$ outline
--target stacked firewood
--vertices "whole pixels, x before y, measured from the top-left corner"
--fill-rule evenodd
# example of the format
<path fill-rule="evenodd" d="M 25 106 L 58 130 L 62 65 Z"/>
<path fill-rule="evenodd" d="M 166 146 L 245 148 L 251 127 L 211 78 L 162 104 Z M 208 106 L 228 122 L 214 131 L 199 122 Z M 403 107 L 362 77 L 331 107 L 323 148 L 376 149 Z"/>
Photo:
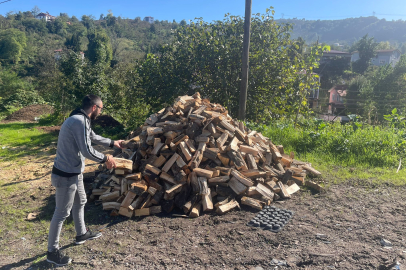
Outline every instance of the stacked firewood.
<path fill-rule="evenodd" d="M 290 198 L 292 194 L 298 191 L 303 184 L 319 190 L 323 187 L 306 179 L 306 174 L 321 175 L 311 165 L 294 159 L 293 153 L 285 154 L 283 146 L 275 144 L 260 133 L 248 129 L 240 122 L 231 118 L 224 107 L 201 98 L 199 92 L 191 96 L 178 97 L 172 107 L 167 107 L 149 117 L 141 128 L 131 134 L 128 140 L 123 143 L 125 149 L 117 157 L 117 167 L 113 170 L 100 174 L 93 185 L 92 198 L 103 205 L 103 210 L 112 210 L 111 215 L 123 215 L 129 217 L 156 214 L 162 211 L 171 212 L 175 207 L 184 211 L 184 216 L 197 217 L 203 213 L 213 211 L 219 214 L 223 214 L 243 204 L 259 210 L 276 200 Z"/>

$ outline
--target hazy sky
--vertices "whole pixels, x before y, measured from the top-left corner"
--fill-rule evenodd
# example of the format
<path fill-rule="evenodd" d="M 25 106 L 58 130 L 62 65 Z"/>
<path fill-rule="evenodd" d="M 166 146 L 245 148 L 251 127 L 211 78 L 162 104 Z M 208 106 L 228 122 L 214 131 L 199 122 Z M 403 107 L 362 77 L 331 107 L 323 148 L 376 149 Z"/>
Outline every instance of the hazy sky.
<path fill-rule="evenodd" d="M 61 12 L 67 13 L 70 16 L 74 15 L 79 18 L 83 15 L 93 15 L 98 19 L 101 13 L 106 15 L 110 9 L 115 16 L 119 16 L 132 19 L 138 16 L 142 18 L 146 16 L 151 16 L 158 20 L 179 21 L 183 19 L 188 20 L 192 20 L 196 17 L 203 17 L 204 21 L 221 20 L 226 13 L 244 16 L 245 0 L 204 0 L 200 1 L 174 0 L 118 0 L 114 1 L 100 0 L 72 0 L 68 1 L 34 0 L 11 0 L 2 2 L 7 0 L 0 0 L 0 14 L 3 15 L 10 11 L 25 11 L 30 10 L 36 5 L 44 12 L 48 12 L 52 15 L 57 16 Z M 353 17 L 368 16 L 372 16 L 375 11 L 375 16 L 389 20 L 396 20 L 401 19 L 406 20 L 406 0 L 359 0 L 323 1 L 319 0 L 307 1 L 288 0 L 280 1 L 258 0 L 252 0 L 252 13 L 265 13 L 266 8 L 273 6 L 275 10 L 275 18 L 297 18 L 330 20 Z"/>

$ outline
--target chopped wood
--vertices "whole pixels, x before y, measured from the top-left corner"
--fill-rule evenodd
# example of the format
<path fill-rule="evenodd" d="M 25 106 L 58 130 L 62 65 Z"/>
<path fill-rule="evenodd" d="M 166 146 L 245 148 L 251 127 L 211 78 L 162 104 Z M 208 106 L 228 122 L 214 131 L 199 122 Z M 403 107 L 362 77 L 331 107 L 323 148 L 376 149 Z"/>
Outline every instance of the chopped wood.
<path fill-rule="evenodd" d="M 102 202 L 103 210 L 112 210 L 114 209 L 119 210 L 121 205 L 120 203 L 116 202 L 104 202 L 103 204 Z"/>
<path fill-rule="evenodd" d="M 116 170 L 118 169 L 129 170 L 127 171 L 132 171 L 133 167 L 133 161 L 131 160 L 120 158 L 114 158 L 114 159 L 116 163 Z"/>
<path fill-rule="evenodd" d="M 282 182 L 278 181 L 280 182 L 277 182 L 278 187 L 279 185 L 280 190 L 279 194 L 280 194 L 282 198 L 290 198 L 290 194 L 287 191 L 285 186 Z"/>
<path fill-rule="evenodd" d="M 236 179 L 237 178 L 233 176 L 229 181 L 228 184 L 231 189 L 238 195 L 242 194 L 247 190 L 247 186 L 246 186 Z"/>
<path fill-rule="evenodd" d="M 244 196 L 241 199 L 241 204 L 250 206 L 251 207 L 256 208 L 254 209 L 262 210 L 262 203 L 261 205 L 260 201 L 256 200 L 255 199 Z"/>
<path fill-rule="evenodd" d="M 143 216 L 148 216 L 152 213 L 150 213 L 150 208 L 145 208 L 141 209 L 136 209 L 134 210 L 134 214 L 136 217 Z"/>
<path fill-rule="evenodd" d="M 306 165 L 305 165 L 301 167 L 303 168 L 302 169 L 306 170 L 306 171 L 315 176 L 320 176 L 321 174 L 321 173 L 310 166 Z"/>
<path fill-rule="evenodd" d="M 225 204 L 221 205 L 217 208 L 216 213 L 221 214 L 226 214 L 224 213 L 228 212 L 237 207 L 240 207 L 238 202 L 234 200 L 231 201 Z"/>
<path fill-rule="evenodd" d="M 248 146 L 244 145 L 240 145 L 240 151 L 243 152 L 250 154 L 254 156 L 258 155 L 258 150 L 255 148 Z"/>
<path fill-rule="evenodd" d="M 251 180 L 247 178 L 242 174 L 239 172 L 235 170 L 232 170 L 231 173 L 231 175 L 235 177 L 236 179 L 237 180 L 246 186 L 249 187 L 254 185 L 254 182 Z"/>
<path fill-rule="evenodd" d="M 110 193 L 109 193 L 101 195 L 100 195 L 99 199 L 103 201 L 112 201 L 116 199 L 120 196 L 120 192 L 119 191 L 115 191 Z"/>
<path fill-rule="evenodd" d="M 194 170 L 193 168 L 193 173 L 194 171 L 197 175 L 198 176 L 209 178 L 212 178 L 213 172 L 214 171 L 204 170 L 206 169 L 195 168 Z"/>
<path fill-rule="evenodd" d="M 294 184 L 292 185 L 287 188 L 286 189 L 287 193 L 290 195 L 300 190 L 300 187 L 296 184 Z"/>
<path fill-rule="evenodd" d="M 179 155 L 175 153 L 171 158 L 167 161 L 162 169 L 162 171 L 166 172 L 170 171 L 169 170 L 176 161 L 179 156 Z"/>
<path fill-rule="evenodd" d="M 202 203 L 200 202 L 199 202 L 195 204 L 192 208 L 190 212 L 189 217 L 194 218 L 198 217 L 200 215 L 201 207 Z"/>
<path fill-rule="evenodd" d="M 320 192 L 323 191 L 324 188 L 318 184 L 312 181 L 306 180 L 305 183 L 305 185 Z"/>
<path fill-rule="evenodd" d="M 305 173 L 320 176 L 319 172 L 308 163 L 295 160 L 293 153 L 286 155 L 282 145 L 276 145 L 260 133 L 247 129 L 241 121 L 233 120 L 228 113 L 227 109 L 206 99 L 202 100 L 200 94 L 196 93 L 192 96 L 181 96 L 176 99 L 172 107 L 167 107 L 149 117 L 140 129 L 131 133 L 129 137 L 121 146 L 125 148 L 116 157 L 117 167 L 99 175 L 91 195 L 91 199 L 100 198 L 96 203 L 103 204 L 103 208 L 111 211 L 111 215 L 138 216 L 150 215 L 164 211 L 170 213 L 176 206 L 192 217 L 196 217 L 215 208 L 219 215 L 239 206 L 239 202 L 258 210 L 281 197 L 288 198 L 298 191 L 301 185 L 305 184 L 318 190 L 323 189 L 319 184 L 305 180 Z"/>

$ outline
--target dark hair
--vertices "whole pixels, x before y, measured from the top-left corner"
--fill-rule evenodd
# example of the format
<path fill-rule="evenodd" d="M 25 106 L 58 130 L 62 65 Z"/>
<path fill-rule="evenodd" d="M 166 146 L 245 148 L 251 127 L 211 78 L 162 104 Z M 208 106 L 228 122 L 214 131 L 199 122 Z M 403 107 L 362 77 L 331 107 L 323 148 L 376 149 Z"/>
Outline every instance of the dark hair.
<path fill-rule="evenodd" d="M 83 110 L 87 110 L 91 108 L 91 107 L 95 105 L 99 105 L 101 101 L 101 98 L 98 96 L 92 94 L 88 94 L 90 95 L 85 96 L 82 102 L 82 108 Z"/>

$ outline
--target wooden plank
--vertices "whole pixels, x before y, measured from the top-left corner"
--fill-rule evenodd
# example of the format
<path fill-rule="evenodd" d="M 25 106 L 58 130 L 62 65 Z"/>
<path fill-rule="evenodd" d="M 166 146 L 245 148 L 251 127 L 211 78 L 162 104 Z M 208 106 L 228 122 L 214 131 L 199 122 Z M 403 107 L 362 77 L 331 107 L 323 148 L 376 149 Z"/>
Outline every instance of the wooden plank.
<path fill-rule="evenodd" d="M 312 181 L 306 180 L 305 183 L 305 185 L 320 192 L 324 190 L 324 188 L 318 184 Z"/>
<path fill-rule="evenodd" d="M 197 175 L 198 176 L 209 178 L 212 178 L 213 172 L 214 171 L 211 171 L 199 168 L 195 168 L 194 170 L 193 168 L 193 173 L 194 171 Z"/>
<path fill-rule="evenodd" d="M 229 181 L 228 184 L 231 189 L 238 195 L 242 194 L 247 190 L 247 186 L 244 185 L 233 176 Z"/>
<path fill-rule="evenodd" d="M 128 180 L 141 180 L 142 176 L 143 175 L 139 172 L 140 173 L 135 173 L 127 175 L 124 177 Z"/>
<path fill-rule="evenodd" d="M 142 209 L 136 209 L 134 210 L 134 214 L 136 217 L 143 216 L 149 216 L 150 214 L 150 208 L 144 208 Z"/>
<path fill-rule="evenodd" d="M 203 212 L 208 212 L 213 210 L 213 205 L 212 198 L 210 190 L 210 188 L 208 194 L 206 194 L 202 195 L 202 200 Z"/>
<path fill-rule="evenodd" d="M 194 218 L 198 217 L 200 215 L 201 207 L 202 203 L 200 202 L 197 203 L 193 206 L 189 215 L 189 217 Z"/>
<path fill-rule="evenodd" d="M 116 169 L 121 169 L 125 170 L 132 171 L 133 167 L 133 161 L 131 160 L 120 158 L 114 158 L 114 159 L 116 163 Z"/>
<path fill-rule="evenodd" d="M 159 175 L 161 172 L 161 170 L 149 164 L 148 163 L 145 167 L 145 170 L 147 170 L 155 174 L 155 175 Z"/>
<path fill-rule="evenodd" d="M 266 177 L 266 172 L 258 170 L 259 169 L 251 169 L 253 170 L 249 170 L 240 172 L 240 174 L 241 174 L 246 177 L 249 178 L 255 178 Z"/>
<path fill-rule="evenodd" d="M 246 157 L 248 169 L 258 169 L 254 156 L 251 154 L 247 153 Z"/>
<path fill-rule="evenodd" d="M 163 132 L 163 128 L 159 127 L 148 127 L 147 129 L 147 133 L 149 136 L 153 135 L 162 134 Z"/>
<path fill-rule="evenodd" d="M 174 185 L 178 184 L 174 179 L 172 176 L 165 172 L 162 172 L 159 177 L 161 178 L 159 179 L 162 179 L 171 184 Z"/>
<path fill-rule="evenodd" d="M 175 196 L 175 195 L 181 191 L 183 184 L 176 184 L 178 185 L 174 185 L 171 189 L 166 190 L 164 196 L 164 200 L 172 200 Z"/>
<path fill-rule="evenodd" d="M 130 208 L 120 207 L 118 214 L 131 218 L 134 215 L 134 211 L 129 209 Z"/>
<path fill-rule="evenodd" d="M 166 161 L 166 158 L 162 155 L 161 155 L 152 163 L 152 167 L 153 166 L 157 168 L 161 167 Z"/>
<path fill-rule="evenodd" d="M 286 189 L 287 193 L 290 195 L 300 190 L 300 187 L 296 184 L 294 184 L 292 185 L 287 188 Z"/>
<path fill-rule="evenodd" d="M 302 168 L 311 174 L 315 176 L 320 176 L 321 174 L 321 173 L 312 167 L 307 165 L 303 165 Z"/>
<path fill-rule="evenodd" d="M 208 194 L 210 189 L 208 188 L 207 179 L 208 178 L 202 177 L 198 177 L 197 182 L 198 180 L 199 187 L 199 191 L 200 195 L 206 195 Z"/>
<path fill-rule="evenodd" d="M 167 161 L 162 169 L 162 171 L 166 172 L 170 171 L 169 170 L 176 161 L 179 156 L 176 152 L 171 158 Z"/>
<path fill-rule="evenodd" d="M 248 196 L 252 196 L 260 194 L 257 190 L 255 186 L 251 186 L 253 187 L 248 187 L 248 189 L 246 191 L 246 195 Z"/>
<path fill-rule="evenodd" d="M 104 202 L 103 204 L 102 202 L 103 210 L 112 210 L 114 209 L 119 210 L 121 204 L 117 202 Z"/>
<path fill-rule="evenodd" d="M 101 195 L 101 196 L 98 198 L 104 202 L 108 201 L 112 201 L 116 199 L 120 196 L 120 192 L 119 191 L 115 191 L 113 192 Z"/>
<path fill-rule="evenodd" d="M 237 201 L 233 200 L 231 200 L 231 201 L 225 204 L 221 205 L 217 208 L 216 213 L 221 215 L 226 213 L 237 207 L 239 207 L 239 203 Z"/>
<path fill-rule="evenodd" d="M 195 153 L 196 149 L 192 140 L 188 139 L 186 139 L 185 142 L 189 149 L 192 154 Z"/>
<path fill-rule="evenodd" d="M 256 149 L 256 148 L 244 145 L 240 145 L 240 148 L 239 148 L 241 152 L 244 152 L 250 154 L 254 156 L 258 155 L 258 149 Z"/>
<path fill-rule="evenodd" d="M 286 191 L 286 189 L 285 185 L 281 182 L 279 182 L 281 181 L 277 182 L 278 187 L 279 185 L 280 190 L 281 190 L 279 194 L 280 194 L 282 198 L 290 198 L 290 194 Z"/>
<path fill-rule="evenodd" d="M 222 133 L 222 135 L 217 139 L 216 143 L 218 148 L 220 148 L 224 145 L 228 138 L 228 137 L 227 133 Z"/>
<path fill-rule="evenodd" d="M 266 197 L 267 197 L 272 200 L 274 196 L 274 193 L 269 189 L 267 187 L 260 183 L 258 183 L 256 187 L 256 190 L 262 195 Z"/>
<path fill-rule="evenodd" d="M 126 208 L 131 205 L 131 204 L 137 195 L 136 193 L 130 190 L 127 194 L 122 203 L 121 202 L 121 207 L 124 208 Z"/>
<path fill-rule="evenodd" d="M 251 198 L 244 196 L 241 199 L 241 204 L 250 206 L 250 207 L 260 210 L 262 210 L 262 206 L 261 202 L 252 198 Z"/>
<path fill-rule="evenodd" d="M 221 127 L 222 126 L 231 132 L 233 132 L 234 134 L 235 130 L 234 126 L 230 124 L 230 123 L 225 120 L 222 120 L 220 123 Z"/>
<path fill-rule="evenodd" d="M 282 159 L 282 155 L 281 154 L 275 145 L 271 142 L 269 142 L 269 146 L 273 156 L 273 160 L 276 162 Z"/>
<path fill-rule="evenodd" d="M 163 146 L 164 148 L 165 144 L 160 142 L 155 145 L 157 146 L 154 146 L 154 148 L 151 153 L 153 155 L 158 155 L 158 154 L 162 148 Z M 158 140 L 160 140 L 159 138 Z"/>
<path fill-rule="evenodd" d="M 230 177 L 228 176 L 219 176 L 217 177 L 216 177 L 208 179 L 208 183 L 211 184 L 225 183 L 229 181 Z"/>
<path fill-rule="evenodd" d="M 237 170 L 245 171 L 248 170 L 247 164 L 245 162 L 243 158 L 239 152 L 231 150 L 227 152 L 227 154 L 234 163 Z"/>
<path fill-rule="evenodd" d="M 251 180 L 247 178 L 239 172 L 235 170 L 232 170 L 231 173 L 231 175 L 235 177 L 236 179 L 237 180 L 243 184 L 244 185 L 248 187 L 255 185 L 253 184 L 255 183 Z"/>
<path fill-rule="evenodd" d="M 180 148 L 187 161 L 190 161 L 192 158 L 192 156 L 185 142 L 181 142 L 179 145 Z"/>

